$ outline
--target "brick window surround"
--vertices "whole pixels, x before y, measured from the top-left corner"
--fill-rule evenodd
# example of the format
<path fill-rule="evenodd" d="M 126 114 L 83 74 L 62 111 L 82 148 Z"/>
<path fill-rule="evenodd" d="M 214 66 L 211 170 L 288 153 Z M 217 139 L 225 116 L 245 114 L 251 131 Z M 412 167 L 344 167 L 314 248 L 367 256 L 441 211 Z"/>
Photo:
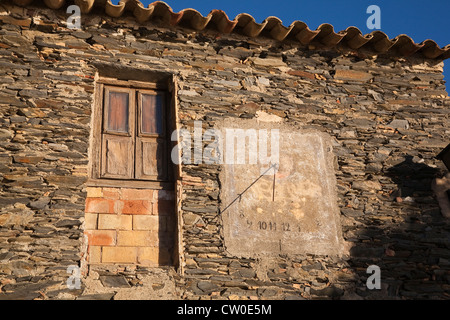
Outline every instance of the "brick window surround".
<path fill-rule="evenodd" d="M 170 150 L 170 129 L 175 126 L 173 112 L 175 100 L 173 78 L 155 83 L 99 77 L 97 82 L 94 100 L 90 158 L 90 177 L 87 184 L 87 194 L 85 208 L 85 224 L 84 233 L 87 240 L 87 263 L 91 265 L 98 264 L 135 264 L 147 266 L 177 265 L 176 243 L 177 239 L 177 222 L 174 183 L 175 169 L 167 155 Z M 159 94 L 164 91 L 166 99 L 165 105 L 164 124 L 161 128 L 156 124 L 145 125 L 140 117 L 143 113 L 143 94 Z M 105 137 L 129 142 L 125 151 L 132 154 L 122 165 L 128 166 L 123 170 L 119 166 L 116 174 L 105 175 L 105 160 L 113 164 L 105 152 Z M 124 112 L 117 110 L 112 118 L 105 110 L 110 102 L 107 97 L 110 88 L 118 92 L 125 92 L 128 96 L 127 107 L 131 110 L 124 122 L 117 118 L 118 114 L 123 117 Z M 151 143 L 164 140 L 164 156 L 151 150 L 142 151 L 140 141 Z M 105 122 L 112 120 L 112 134 Z M 142 169 L 144 161 L 147 163 L 147 169 Z M 156 134 L 145 134 L 149 132 Z M 118 103 L 123 103 L 124 99 Z"/>
<path fill-rule="evenodd" d="M 174 191 L 162 190 L 98 187 L 88 187 L 85 212 L 85 234 L 88 240 L 88 264 L 136 264 L 150 266 L 172 265 L 175 263 L 173 255 L 176 231 L 175 210 L 175 200 Z"/>

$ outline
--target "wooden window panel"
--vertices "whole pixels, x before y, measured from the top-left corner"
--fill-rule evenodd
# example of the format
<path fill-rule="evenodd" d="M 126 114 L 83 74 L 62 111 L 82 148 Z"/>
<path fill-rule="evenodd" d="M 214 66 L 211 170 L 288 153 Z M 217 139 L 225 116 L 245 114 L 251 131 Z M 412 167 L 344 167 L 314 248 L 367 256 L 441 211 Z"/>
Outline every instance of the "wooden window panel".
<path fill-rule="evenodd" d="M 103 126 L 101 156 L 101 178 L 127 179 L 134 179 L 135 147 L 135 105 L 134 90 L 125 88 L 105 86 L 103 110 Z"/>
<path fill-rule="evenodd" d="M 166 95 L 162 92 L 140 90 L 138 93 L 138 116 L 139 136 L 146 136 L 161 137 L 165 136 L 166 126 Z"/>
<path fill-rule="evenodd" d="M 104 134 L 102 138 L 102 157 L 101 161 L 102 177 L 106 178 L 127 179 L 132 179 L 134 174 L 134 143 L 133 138 L 116 135 Z"/>
<path fill-rule="evenodd" d="M 132 123 L 130 115 L 133 111 L 134 107 L 131 103 L 133 94 L 133 90 L 115 87 L 105 87 L 104 110 L 103 132 L 108 133 L 126 135 L 131 136 Z"/>
<path fill-rule="evenodd" d="M 136 142 L 136 179 L 147 180 L 152 180 L 163 181 L 167 180 L 167 145 L 165 139 L 157 138 L 137 137 Z"/>
<path fill-rule="evenodd" d="M 139 90 L 137 95 L 138 103 L 138 126 L 139 130 L 136 142 L 136 179 L 163 181 L 168 179 L 167 170 L 167 160 L 168 162 L 166 134 L 167 127 L 166 123 L 167 119 L 167 107 L 165 92 L 145 90 Z"/>

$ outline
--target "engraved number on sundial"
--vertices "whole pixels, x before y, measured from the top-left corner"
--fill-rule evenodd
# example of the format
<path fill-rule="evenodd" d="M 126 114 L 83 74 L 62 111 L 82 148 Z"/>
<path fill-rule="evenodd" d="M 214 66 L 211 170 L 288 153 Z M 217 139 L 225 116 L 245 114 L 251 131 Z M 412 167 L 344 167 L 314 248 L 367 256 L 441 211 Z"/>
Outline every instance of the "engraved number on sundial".
<path fill-rule="evenodd" d="M 296 229 L 300 232 L 301 231 L 301 227 L 299 226 L 295 226 L 288 222 L 277 223 L 273 221 L 265 221 L 259 220 L 255 225 L 257 230 L 266 231 L 277 231 L 290 232 Z M 253 222 L 247 219 L 246 222 L 248 228 L 252 229 L 253 225 L 254 225 Z"/>

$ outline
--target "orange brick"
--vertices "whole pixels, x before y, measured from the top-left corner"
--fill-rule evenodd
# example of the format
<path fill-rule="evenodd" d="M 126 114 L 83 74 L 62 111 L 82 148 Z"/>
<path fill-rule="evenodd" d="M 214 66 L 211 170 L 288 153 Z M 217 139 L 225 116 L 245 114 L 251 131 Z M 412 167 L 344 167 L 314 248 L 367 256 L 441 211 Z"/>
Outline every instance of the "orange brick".
<path fill-rule="evenodd" d="M 85 216 L 85 230 L 93 230 L 97 229 L 97 221 L 98 215 L 96 214 L 90 213 L 86 213 Z"/>
<path fill-rule="evenodd" d="M 102 188 L 103 198 L 108 199 L 119 199 L 120 197 L 120 188 Z"/>
<path fill-rule="evenodd" d="M 163 217 L 151 215 L 135 215 L 133 218 L 133 230 L 143 230 L 154 231 L 158 232 L 159 230 L 164 231 L 166 230 L 166 217 Z"/>
<path fill-rule="evenodd" d="M 102 263 L 136 263 L 137 259 L 137 248 L 133 247 L 102 247 Z"/>
<path fill-rule="evenodd" d="M 150 266 L 158 266 L 159 264 L 159 249 L 156 247 L 141 247 L 143 248 L 139 248 L 138 253 L 137 260 L 138 258 L 138 263 L 143 265 Z"/>
<path fill-rule="evenodd" d="M 89 246 L 88 252 L 89 256 L 89 263 L 100 263 L 101 261 L 101 246 Z"/>
<path fill-rule="evenodd" d="M 141 200 L 124 200 L 123 202 L 123 206 L 122 213 L 125 214 L 151 214 L 152 212 L 152 205 L 151 201 Z"/>
<path fill-rule="evenodd" d="M 108 230 L 88 230 L 84 232 L 85 234 L 88 238 L 88 244 L 91 246 L 112 246 L 116 244 L 116 231 Z"/>
<path fill-rule="evenodd" d="M 114 229 L 123 230 L 131 230 L 132 228 L 132 216 L 128 215 L 120 215 L 104 214 L 100 214 L 98 220 L 98 229 L 105 230 L 116 230 Z"/>
<path fill-rule="evenodd" d="M 170 265 L 172 262 L 171 255 L 168 250 L 162 249 L 155 247 L 142 247 L 138 249 L 138 263 L 143 265 L 150 266 Z"/>
<path fill-rule="evenodd" d="M 124 205 L 124 202 L 121 200 L 115 200 L 114 203 L 114 213 L 118 214 L 122 214 L 123 209 Z"/>
<path fill-rule="evenodd" d="M 102 192 L 102 188 L 96 187 L 88 187 L 86 188 L 87 194 L 87 198 L 102 198 L 103 194 Z"/>
<path fill-rule="evenodd" d="M 153 190 L 145 189 L 122 189 L 122 194 L 121 198 L 125 200 L 145 200 L 150 201 L 153 199 L 153 195 L 154 191 Z"/>
<path fill-rule="evenodd" d="M 174 215 L 175 211 L 175 202 L 172 200 L 159 200 L 153 203 L 153 214 L 156 215 Z"/>
<path fill-rule="evenodd" d="M 115 204 L 114 200 L 110 200 L 99 198 L 86 198 L 85 212 L 90 213 L 114 213 L 114 204 Z"/>
<path fill-rule="evenodd" d="M 158 241 L 158 233 L 149 231 L 118 231 L 117 245 L 120 246 L 153 246 L 157 245 Z"/>

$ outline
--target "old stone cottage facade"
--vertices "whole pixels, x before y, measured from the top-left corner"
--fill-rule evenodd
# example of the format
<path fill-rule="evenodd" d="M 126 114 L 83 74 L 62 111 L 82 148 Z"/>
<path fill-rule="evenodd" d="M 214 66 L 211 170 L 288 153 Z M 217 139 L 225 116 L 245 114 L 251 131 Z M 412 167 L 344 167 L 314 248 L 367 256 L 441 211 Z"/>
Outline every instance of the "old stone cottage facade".
<path fill-rule="evenodd" d="M 133 298 L 228 299 L 448 299 L 450 295 L 450 223 L 442 214 L 431 184 L 435 178 L 442 178 L 448 171 L 435 156 L 448 144 L 450 103 L 443 79 L 443 61 L 450 56 L 450 47 L 440 48 L 431 39 L 417 45 L 407 35 L 391 39 L 380 31 L 364 36 L 353 26 L 337 34 L 327 23 L 312 31 L 299 20 L 287 28 L 275 17 L 258 24 L 246 13 L 231 21 L 221 10 L 213 11 L 206 17 L 191 9 L 176 13 L 164 2 L 156 2 L 145 8 L 136 0 L 123 1 L 117 6 L 105 0 L 16 0 L 0 2 L 0 299 L 126 298 L 123 289 Z M 219 163 L 186 156 L 187 150 L 209 146 L 205 133 L 213 129 L 222 132 L 225 128 L 265 130 L 280 133 L 279 162 L 271 175 L 261 175 L 261 165 Z M 381 289 L 369 290 L 366 285 L 368 266 L 377 265 L 381 271 Z M 81 29 L 68 28 L 71 14 L 65 11 L 73 3 L 81 9 Z M 80 270 L 81 287 L 68 288 L 67 281 L 74 269 Z M 204 139 L 191 143 L 183 138 L 183 148 L 173 149 L 182 132 Z"/>

